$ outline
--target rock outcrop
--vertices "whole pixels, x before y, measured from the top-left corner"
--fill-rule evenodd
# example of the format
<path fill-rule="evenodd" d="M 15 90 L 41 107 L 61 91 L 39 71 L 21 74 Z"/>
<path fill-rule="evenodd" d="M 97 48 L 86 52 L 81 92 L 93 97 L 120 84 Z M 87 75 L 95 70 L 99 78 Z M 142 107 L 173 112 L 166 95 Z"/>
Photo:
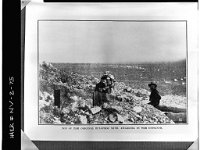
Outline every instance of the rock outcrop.
<path fill-rule="evenodd" d="M 39 109 L 40 123 L 43 124 L 174 124 L 173 120 L 169 119 L 169 117 L 163 112 L 157 109 L 150 105 L 146 104 L 150 93 L 144 89 L 136 89 L 132 87 L 128 86 L 122 82 L 116 82 L 115 87 L 111 94 L 109 96 L 109 102 L 104 104 L 102 107 L 94 107 L 92 98 L 94 89 L 96 84 L 100 80 L 92 76 L 82 75 L 75 73 L 68 74 L 65 72 L 56 68 L 52 65 L 47 63 L 40 64 L 40 74 L 39 78 L 40 82 L 39 103 Z M 61 91 L 60 98 L 60 109 L 58 106 L 54 106 L 54 98 L 53 93 L 55 89 L 59 89 Z"/>

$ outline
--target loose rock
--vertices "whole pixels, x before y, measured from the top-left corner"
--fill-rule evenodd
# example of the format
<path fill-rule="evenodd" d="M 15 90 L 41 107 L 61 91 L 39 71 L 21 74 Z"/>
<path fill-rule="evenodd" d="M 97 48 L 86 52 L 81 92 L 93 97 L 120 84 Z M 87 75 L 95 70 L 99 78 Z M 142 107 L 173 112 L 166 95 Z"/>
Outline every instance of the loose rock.
<path fill-rule="evenodd" d="M 87 122 L 87 117 L 82 115 L 77 116 L 79 117 L 79 120 L 81 124 L 87 124 L 88 120 Z"/>
<path fill-rule="evenodd" d="M 120 123 L 124 123 L 125 121 L 123 117 L 121 115 L 117 114 L 117 119 Z"/>
<path fill-rule="evenodd" d="M 132 109 L 137 113 L 140 113 L 142 111 L 142 107 L 138 106 L 136 106 Z"/>
<path fill-rule="evenodd" d="M 90 111 L 93 113 L 91 114 L 95 114 L 101 111 L 101 107 L 96 106 L 96 107 L 91 108 Z"/>
<path fill-rule="evenodd" d="M 117 121 L 118 117 L 117 118 L 117 113 L 111 113 L 111 115 L 110 113 L 108 117 L 109 121 L 113 123 Z"/>

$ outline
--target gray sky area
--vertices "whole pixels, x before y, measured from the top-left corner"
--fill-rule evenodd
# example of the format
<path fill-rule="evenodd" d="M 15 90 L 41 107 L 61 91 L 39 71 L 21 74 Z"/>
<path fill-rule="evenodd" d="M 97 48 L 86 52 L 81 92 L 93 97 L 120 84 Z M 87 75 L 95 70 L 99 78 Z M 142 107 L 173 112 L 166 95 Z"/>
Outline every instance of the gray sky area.
<path fill-rule="evenodd" d="M 102 21 L 39 21 L 39 61 L 71 63 L 135 63 L 176 61 L 181 60 L 186 58 L 186 22 L 124 22 Z"/>

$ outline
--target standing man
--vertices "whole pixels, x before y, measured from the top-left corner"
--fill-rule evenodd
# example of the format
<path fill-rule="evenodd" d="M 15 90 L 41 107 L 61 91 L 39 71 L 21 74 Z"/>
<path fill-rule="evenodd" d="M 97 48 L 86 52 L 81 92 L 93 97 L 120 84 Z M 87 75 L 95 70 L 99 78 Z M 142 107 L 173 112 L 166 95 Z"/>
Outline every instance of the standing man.
<path fill-rule="evenodd" d="M 107 77 L 103 76 L 102 78 L 101 76 L 101 81 L 97 84 L 96 85 L 93 97 L 93 105 L 96 106 L 102 106 L 103 104 L 104 103 L 108 101 L 107 96 L 107 94 L 109 90 L 109 86 L 107 84 Z"/>
<path fill-rule="evenodd" d="M 157 107 L 159 105 L 161 97 L 159 94 L 159 93 L 156 88 L 157 88 L 157 85 L 155 83 L 151 82 L 151 83 L 147 85 L 149 86 L 151 93 L 149 99 L 150 102 L 147 104 L 154 105 L 152 106 Z"/>

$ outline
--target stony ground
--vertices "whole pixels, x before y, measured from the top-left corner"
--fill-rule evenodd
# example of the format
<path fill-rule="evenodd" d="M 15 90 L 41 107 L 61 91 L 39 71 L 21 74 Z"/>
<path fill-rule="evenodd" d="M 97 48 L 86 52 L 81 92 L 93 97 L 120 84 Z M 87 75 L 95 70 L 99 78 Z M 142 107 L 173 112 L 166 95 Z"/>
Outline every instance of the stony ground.
<path fill-rule="evenodd" d="M 117 82 L 113 91 L 109 96 L 109 103 L 104 104 L 102 107 L 93 107 L 92 98 L 93 91 L 97 82 L 100 80 L 92 76 L 81 75 L 76 73 L 66 74 L 64 71 L 56 69 L 55 67 L 47 63 L 43 63 L 40 67 L 40 75 L 39 77 L 40 81 L 39 104 L 40 123 L 43 124 L 174 124 L 174 121 L 168 117 L 169 115 L 165 113 L 166 111 L 162 111 L 153 107 L 153 106 L 147 104 L 149 95 L 149 91 L 142 89 L 135 89 L 128 86 L 122 82 Z M 161 105 L 170 107 L 175 108 L 186 108 L 186 101 L 184 97 L 178 96 L 167 95 L 163 97 L 162 96 Z M 60 108 L 54 105 L 53 89 L 60 89 L 61 93 L 61 103 Z"/>

